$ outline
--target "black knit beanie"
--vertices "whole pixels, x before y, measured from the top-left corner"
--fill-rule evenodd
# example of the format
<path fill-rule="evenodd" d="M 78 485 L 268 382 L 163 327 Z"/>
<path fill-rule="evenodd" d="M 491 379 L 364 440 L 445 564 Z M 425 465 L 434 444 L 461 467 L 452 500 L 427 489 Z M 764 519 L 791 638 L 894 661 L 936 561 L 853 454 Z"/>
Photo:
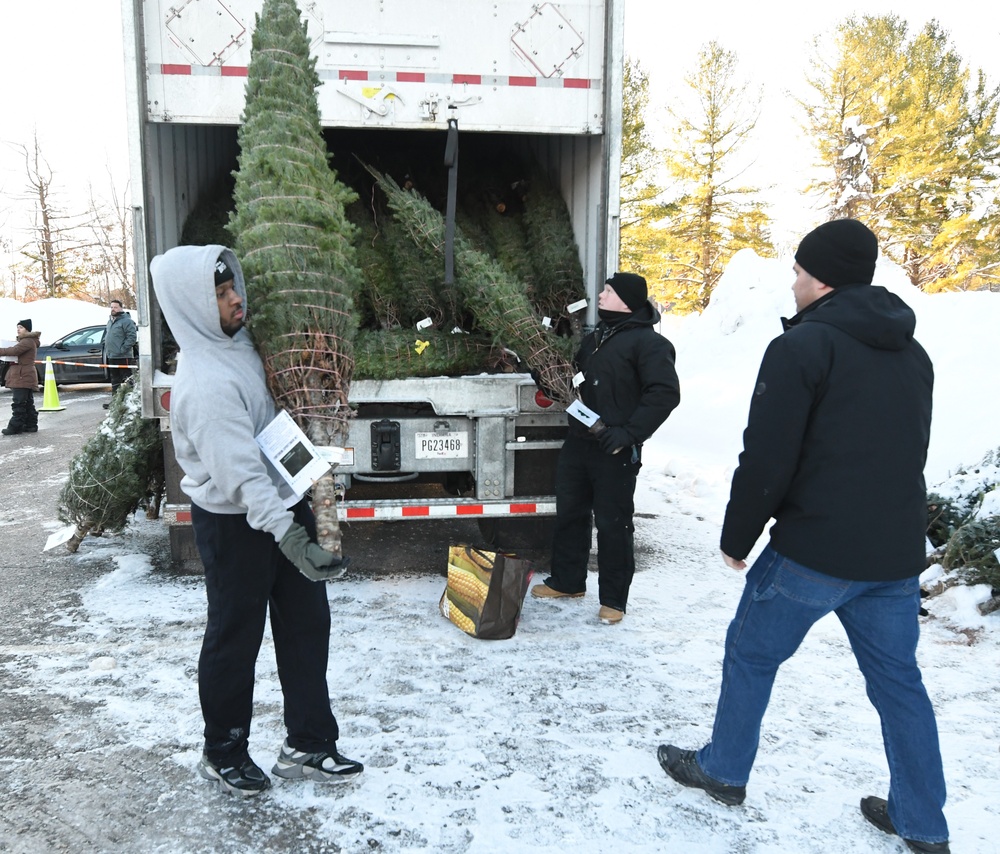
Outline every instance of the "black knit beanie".
<path fill-rule="evenodd" d="M 873 232 L 861 222 L 853 219 L 840 219 L 824 223 L 806 235 L 802 240 L 795 255 L 796 263 L 820 282 L 832 288 L 849 285 L 870 285 L 873 278 L 878 254 L 878 242 Z"/>
<path fill-rule="evenodd" d="M 24 327 L 28 332 L 32 331 L 32 323 L 31 319 L 25 319 L 17 322 L 17 325 Z"/>
<path fill-rule="evenodd" d="M 616 272 L 612 277 L 606 280 L 606 284 L 610 286 L 633 313 L 647 303 L 647 281 L 641 276 L 636 274 L 624 272 Z"/>
<path fill-rule="evenodd" d="M 234 279 L 234 275 L 231 269 L 224 260 L 220 257 L 215 264 L 214 271 L 214 277 L 215 285 L 217 286 Z"/>

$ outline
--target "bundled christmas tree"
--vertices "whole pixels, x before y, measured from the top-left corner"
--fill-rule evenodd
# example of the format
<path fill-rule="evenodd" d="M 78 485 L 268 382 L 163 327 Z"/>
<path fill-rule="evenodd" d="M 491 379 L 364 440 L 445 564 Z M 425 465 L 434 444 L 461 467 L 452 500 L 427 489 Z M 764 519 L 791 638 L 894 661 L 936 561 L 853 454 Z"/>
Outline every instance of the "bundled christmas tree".
<path fill-rule="evenodd" d="M 535 373 L 541 386 L 558 402 L 568 404 L 573 400 L 571 355 L 572 339 L 556 337 L 543 326 L 539 315 L 526 296 L 524 285 L 510 275 L 498 261 L 477 250 L 458 232 L 455 243 L 456 286 L 466 307 L 481 328 L 489 333 L 498 345 L 514 351 L 522 362 Z M 386 195 L 394 215 L 407 230 L 416 244 L 425 252 L 443 256 L 445 228 L 444 218 L 425 198 L 412 190 L 404 190 L 390 177 L 369 169 Z"/>
<path fill-rule="evenodd" d="M 432 330 L 419 331 L 401 330 L 360 331 L 355 342 L 356 376 L 372 379 L 404 379 L 410 377 L 451 376 L 483 372 L 502 363 L 502 357 L 496 353 L 489 338 L 482 335 L 453 334 Z"/>
<path fill-rule="evenodd" d="M 146 506 L 148 518 L 157 518 L 164 485 L 163 454 L 159 426 L 156 420 L 143 418 L 141 412 L 141 393 L 138 384 L 124 384 L 116 395 L 104 421 L 70 463 L 69 477 L 60 494 L 58 508 L 58 516 L 64 523 L 76 525 L 76 531 L 66 546 L 72 552 L 76 552 L 81 541 L 89 534 L 98 536 L 105 532 L 117 532 L 123 529 L 134 511 Z"/>
<path fill-rule="evenodd" d="M 581 330 L 580 314 L 571 315 L 565 310 L 568 305 L 584 297 L 583 271 L 573 234 L 571 219 L 566 203 L 557 187 L 536 166 L 526 187 L 525 198 L 524 228 L 528 246 L 528 253 L 535 266 L 535 286 L 533 300 L 538 308 L 554 318 L 561 317 L 568 321 L 577 335 Z"/>
<path fill-rule="evenodd" d="M 352 348 L 356 325 L 352 300 L 361 279 L 352 244 L 353 228 L 345 217 L 345 206 L 357 197 L 333 172 L 321 130 L 316 94 L 319 83 L 304 23 L 294 0 L 265 0 L 253 36 L 243 120 L 239 133 L 240 157 L 235 189 L 235 211 L 228 227 L 246 275 L 250 316 L 248 326 L 264 364 L 270 390 L 279 408 L 286 410 L 316 446 L 346 445 L 349 418 L 348 393 L 354 366 Z M 338 556 L 341 550 L 334 477 L 330 472 L 313 485 L 312 500 L 320 545 Z"/>

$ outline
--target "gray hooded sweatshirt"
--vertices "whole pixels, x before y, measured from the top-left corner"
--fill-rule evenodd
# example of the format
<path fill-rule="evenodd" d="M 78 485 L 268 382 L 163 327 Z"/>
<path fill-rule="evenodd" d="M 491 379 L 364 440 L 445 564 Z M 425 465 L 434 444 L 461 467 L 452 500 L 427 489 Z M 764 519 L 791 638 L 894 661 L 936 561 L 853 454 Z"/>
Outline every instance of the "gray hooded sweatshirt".
<path fill-rule="evenodd" d="M 246 514 L 250 527 L 270 533 L 279 541 L 293 523 L 293 513 L 287 508 L 296 502 L 295 494 L 258 448 L 255 438 L 277 414 L 273 399 L 266 386 L 264 368 L 247 331 L 241 328 L 232 338 L 222 330 L 215 290 L 214 266 L 221 255 L 234 274 L 234 287 L 247 311 L 244 276 L 234 252 L 219 245 L 177 247 L 153 258 L 150 267 L 156 297 L 180 349 L 171 395 L 171 426 L 176 460 L 185 473 L 180 485 L 195 505 L 217 514 Z"/>

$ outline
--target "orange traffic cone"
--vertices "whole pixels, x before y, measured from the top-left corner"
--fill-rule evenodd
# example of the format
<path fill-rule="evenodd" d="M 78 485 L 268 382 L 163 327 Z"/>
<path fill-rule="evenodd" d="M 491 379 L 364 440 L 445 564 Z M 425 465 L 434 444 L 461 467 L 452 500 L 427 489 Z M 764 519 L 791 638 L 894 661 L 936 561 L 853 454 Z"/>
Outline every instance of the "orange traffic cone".
<path fill-rule="evenodd" d="M 44 384 L 43 405 L 38 411 L 59 411 L 65 409 L 59 402 L 54 373 L 54 368 L 51 361 L 51 357 L 47 355 Z"/>

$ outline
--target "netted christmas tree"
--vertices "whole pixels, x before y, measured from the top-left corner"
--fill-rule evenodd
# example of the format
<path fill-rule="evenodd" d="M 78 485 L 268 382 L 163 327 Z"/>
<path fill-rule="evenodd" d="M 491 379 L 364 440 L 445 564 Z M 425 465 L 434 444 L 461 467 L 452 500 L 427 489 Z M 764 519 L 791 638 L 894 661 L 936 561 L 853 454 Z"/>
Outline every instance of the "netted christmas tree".
<path fill-rule="evenodd" d="M 491 366 L 497 366 L 504 361 L 488 337 L 481 334 L 448 333 L 432 330 L 415 332 L 410 330 L 359 331 L 355 344 L 356 375 L 372 379 L 402 379 L 410 377 L 424 377 L 458 375 L 465 373 L 480 372 Z"/>
<path fill-rule="evenodd" d="M 265 0 L 253 36 L 243 120 L 238 137 L 240 152 L 235 191 L 235 210 L 228 227 L 247 280 L 250 331 L 263 361 L 270 390 L 279 408 L 286 410 L 316 446 L 346 445 L 349 415 L 348 394 L 354 366 L 352 351 L 356 323 L 352 301 L 361 278 L 351 241 L 354 229 L 345 217 L 345 206 L 357 197 L 333 172 L 321 129 L 316 93 L 319 83 L 304 23 L 294 0 Z M 341 551 L 334 476 L 330 472 L 313 485 L 312 498 L 320 546 L 338 555 Z"/>
<path fill-rule="evenodd" d="M 573 344 L 571 339 L 557 337 L 544 327 L 536 310 L 526 296 L 524 284 L 515 279 L 497 260 L 477 250 L 457 230 L 454 249 L 455 285 L 465 306 L 480 329 L 489 333 L 496 344 L 515 352 L 519 360 L 537 375 L 539 383 L 555 401 L 568 404 L 573 400 L 571 355 Z M 370 168 L 371 173 L 385 193 L 392 213 L 422 251 L 443 257 L 445 244 L 445 225 L 443 216 L 423 196 L 412 190 L 404 190 L 390 177 Z"/>
<path fill-rule="evenodd" d="M 88 440 L 70 463 L 69 476 L 59 496 L 58 516 L 64 523 L 76 525 L 76 531 L 66 546 L 72 552 L 76 552 L 82 540 L 89 534 L 96 536 L 121 531 L 138 508 L 145 507 L 149 518 L 157 518 L 164 487 L 163 453 L 158 421 L 143 418 L 141 412 L 141 391 L 137 383 L 123 385 L 114 398 L 106 417 L 93 437 Z"/>

